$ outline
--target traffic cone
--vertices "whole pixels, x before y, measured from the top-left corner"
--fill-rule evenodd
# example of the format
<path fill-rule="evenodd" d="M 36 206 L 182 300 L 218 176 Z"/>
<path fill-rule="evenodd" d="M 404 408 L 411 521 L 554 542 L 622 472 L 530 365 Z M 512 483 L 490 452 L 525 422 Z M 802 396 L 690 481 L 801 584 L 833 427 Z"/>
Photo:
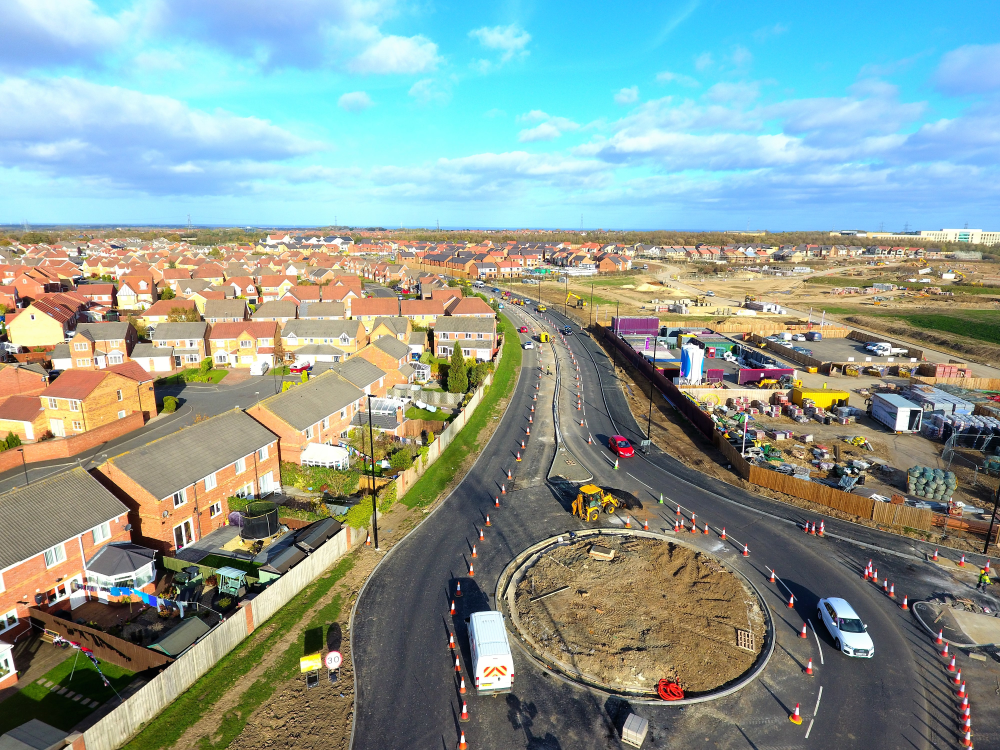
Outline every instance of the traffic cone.
<path fill-rule="evenodd" d="M 963 723 L 962 730 L 967 736 L 971 735 L 971 717 L 964 717 Z"/>
<path fill-rule="evenodd" d="M 473 558 L 477 558 L 477 549 L 475 544 L 473 547 L 473 548 L 471 556 Z"/>
<path fill-rule="evenodd" d="M 895 598 L 894 588 L 894 584 L 890 584 L 888 594 L 890 598 Z"/>
<path fill-rule="evenodd" d="M 797 703 L 792 714 L 790 715 L 789 719 L 793 724 L 801 725 L 802 719 L 800 712 L 800 705 L 801 704 Z"/>
<path fill-rule="evenodd" d="M 973 747 L 971 736 L 971 730 L 965 732 L 961 743 L 963 747 L 969 748 Z"/>
<path fill-rule="evenodd" d="M 676 508 L 676 512 L 675 515 L 680 516 L 681 514 L 681 508 L 678 503 Z"/>
<path fill-rule="evenodd" d="M 810 534 L 815 536 L 816 534 L 816 525 L 814 521 L 813 523 L 812 521 Z"/>
<path fill-rule="evenodd" d="M 698 529 L 694 519 L 694 516 L 692 516 L 692 522 L 691 533 L 694 534 L 698 533 Z"/>
<path fill-rule="evenodd" d="M 647 531 L 649 530 L 648 523 L 648 519 L 645 519 L 643 525 L 643 530 Z"/>
<path fill-rule="evenodd" d="M 468 750 L 468 745 L 465 739 L 464 731 L 462 731 L 461 734 L 459 746 L 458 745 L 459 750 Z"/>
<path fill-rule="evenodd" d="M 945 642 L 943 650 L 939 654 L 946 659 L 949 655 L 949 644 Z"/>
<path fill-rule="evenodd" d="M 804 623 L 803 624 L 800 634 L 799 632 L 799 637 L 805 639 L 808 637 L 807 629 L 807 625 L 808 624 Z"/>
<path fill-rule="evenodd" d="M 590 433 L 588 433 L 588 438 L 587 442 L 588 444 L 592 444 L 592 437 Z"/>
<path fill-rule="evenodd" d="M 455 661 L 455 670 L 458 674 L 459 673 L 461 672 L 461 668 L 459 658 L 460 657 L 456 656 Z"/>
<path fill-rule="evenodd" d="M 887 579 L 883 579 L 883 590 L 884 594 L 888 595 L 888 583 Z"/>
<path fill-rule="evenodd" d="M 961 676 L 961 670 L 959 669 L 956 674 L 955 676 L 952 680 L 953 684 L 958 685 L 960 685 L 962 681 Z"/>
<path fill-rule="evenodd" d="M 770 577 L 769 582 L 774 583 L 776 580 L 776 576 L 774 570 L 771 570 L 771 574 Z"/>
<path fill-rule="evenodd" d="M 659 504 L 664 504 L 663 498 L 663 494 L 661 493 L 660 492 L 659 499 Z"/>
<path fill-rule="evenodd" d="M 964 696 L 962 701 L 960 705 L 960 714 L 964 717 L 969 709 L 970 707 L 968 697 Z"/>
<path fill-rule="evenodd" d="M 863 580 L 864 580 L 868 581 L 870 572 L 867 566 L 864 570 L 863 576 Z"/>
<path fill-rule="evenodd" d="M 530 413 L 529 415 L 529 424 L 532 424 L 533 422 L 533 417 Z"/>
<path fill-rule="evenodd" d="M 674 532 L 680 532 L 681 528 L 680 530 L 679 520 L 675 518 Z"/>
<path fill-rule="evenodd" d="M 462 594 L 460 582 L 456 582 L 456 588 L 455 597 L 458 598 L 462 596 L 464 594 Z"/>
<path fill-rule="evenodd" d="M 491 523 L 489 515 L 487 515 L 485 523 L 485 527 L 486 525 L 487 527 L 491 526 Z"/>
<path fill-rule="evenodd" d="M 934 643 L 939 645 L 943 643 L 943 629 L 939 631 Z"/>
<path fill-rule="evenodd" d="M 964 680 L 960 686 L 956 697 L 967 698 L 966 687 Z"/>
<path fill-rule="evenodd" d="M 723 526 L 722 531 L 720 537 L 721 541 L 726 539 L 726 530 Z"/>
<path fill-rule="evenodd" d="M 963 553 L 960 560 L 958 564 L 960 568 L 965 566 L 965 557 L 964 553 Z"/>
<path fill-rule="evenodd" d="M 956 658 L 953 654 L 947 668 L 949 672 L 956 672 Z"/>
<path fill-rule="evenodd" d="M 525 442 L 522 438 L 521 445 L 521 450 L 525 450 L 526 446 L 525 447 Z"/>
<path fill-rule="evenodd" d="M 821 537 L 825 536 L 824 535 L 825 529 L 825 525 L 823 520 L 821 520 L 819 529 L 818 534 Z"/>
<path fill-rule="evenodd" d="M 876 585 L 878 582 L 878 573 L 877 569 L 873 569 L 872 576 L 871 574 L 871 579 Z"/>
<path fill-rule="evenodd" d="M 933 561 L 937 561 L 938 559 L 938 549 L 936 549 L 931 557 L 932 562 Z"/>
<path fill-rule="evenodd" d="M 479 540 L 482 541 L 484 540 L 484 532 L 482 526 L 479 531 Z"/>
<path fill-rule="evenodd" d="M 619 463 L 617 458 L 616 458 L 614 466 L 614 470 L 618 470 L 619 468 Z"/>
<path fill-rule="evenodd" d="M 460 685 L 459 690 L 460 694 L 466 694 L 467 690 L 464 680 L 464 675 L 460 680 Z"/>
<path fill-rule="evenodd" d="M 813 675 L 814 673 L 813 674 L 812 658 L 809 658 L 805 672 L 808 675 Z"/>
<path fill-rule="evenodd" d="M 744 548 L 742 555 L 745 557 L 749 557 L 749 552 L 748 547 L 745 543 Z"/>
<path fill-rule="evenodd" d="M 581 403 L 582 402 L 578 401 L 576 407 L 577 410 L 580 410 L 581 408 Z"/>
<path fill-rule="evenodd" d="M 498 508 L 500 507 L 499 502 L 499 496 L 495 496 L 495 507 Z"/>
<path fill-rule="evenodd" d="M 696 515 L 693 511 L 691 515 L 692 526 L 694 527 L 696 524 Z"/>
<path fill-rule="evenodd" d="M 985 572 L 989 575 L 990 571 L 990 559 L 987 559 L 984 568 Z"/>
<path fill-rule="evenodd" d="M 470 562 L 468 575 L 470 576 L 468 577 L 474 577 L 475 573 L 474 572 L 474 565 Z"/>
<path fill-rule="evenodd" d="M 902 604 L 901 609 L 905 611 L 909 610 L 908 603 L 908 599 L 907 595 L 904 595 L 903 603 Z"/>
<path fill-rule="evenodd" d="M 625 528 L 631 528 L 631 525 L 630 516 L 626 515 L 625 525 L 624 523 Z"/>
<path fill-rule="evenodd" d="M 468 712 L 467 706 L 467 702 L 463 700 L 462 709 L 459 719 L 460 721 L 465 722 L 469 721 L 470 718 Z"/>
<path fill-rule="evenodd" d="M 807 520 L 804 524 L 804 531 L 807 535 L 809 532 L 809 523 Z"/>
<path fill-rule="evenodd" d="M 506 493 L 506 491 L 505 484 L 502 484 L 502 488 L 501 495 L 505 495 Z M 498 504 L 498 500 L 497 498 L 497 502 Z"/>
<path fill-rule="evenodd" d="M 512 479 L 512 475 L 510 469 L 508 469 L 507 474 L 507 478 L 508 480 Z"/>
<path fill-rule="evenodd" d="M 583 427 L 584 425 L 584 421 L 582 418 L 580 421 L 580 426 Z"/>
<path fill-rule="evenodd" d="M 451 603 L 450 614 L 455 616 L 456 612 L 455 603 L 454 598 Z"/>
<path fill-rule="evenodd" d="M 449 649 L 453 651 L 454 651 L 455 646 L 453 633 L 449 633 Z"/>
<path fill-rule="evenodd" d="M 530 426 L 526 428 L 526 436 L 530 436 Z"/>
<path fill-rule="evenodd" d="M 704 535 L 708 535 L 710 533 L 709 530 L 709 526 L 706 521 L 703 532 Z"/>
<path fill-rule="evenodd" d="M 370 533 L 368 533 L 366 541 L 365 546 L 371 546 L 371 537 Z"/>
<path fill-rule="evenodd" d="M 794 608 L 794 596 L 790 594 L 787 606 L 787 608 L 791 609 Z"/>
<path fill-rule="evenodd" d="M 521 455 L 519 450 L 516 455 L 516 460 L 517 462 L 521 462 L 522 460 Z"/>

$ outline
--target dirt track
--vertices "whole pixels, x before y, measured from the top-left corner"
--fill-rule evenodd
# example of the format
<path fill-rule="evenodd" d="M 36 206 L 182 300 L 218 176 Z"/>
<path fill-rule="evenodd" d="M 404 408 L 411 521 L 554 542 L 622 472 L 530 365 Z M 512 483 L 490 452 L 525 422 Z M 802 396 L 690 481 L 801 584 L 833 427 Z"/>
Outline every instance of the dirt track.
<path fill-rule="evenodd" d="M 678 682 L 686 692 L 705 692 L 737 678 L 752 666 L 763 645 L 764 622 L 757 598 L 743 583 L 708 556 L 669 542 L 648 539 L 605 537 L 598 543 L 615 550 L 615 558 L 607 563 L 588 556 L 593 540 L 579 542 L 547 552 L 527 573 L 516 589 L 516 606 L 521 624 L 549 655 L 607 684 L 622 688 L 653 690 L 661 677 Z M 754 651 L 737 647 L 737 630 L 753 632 Z M 531 601 L 566 586 L 564 591 Z"/>

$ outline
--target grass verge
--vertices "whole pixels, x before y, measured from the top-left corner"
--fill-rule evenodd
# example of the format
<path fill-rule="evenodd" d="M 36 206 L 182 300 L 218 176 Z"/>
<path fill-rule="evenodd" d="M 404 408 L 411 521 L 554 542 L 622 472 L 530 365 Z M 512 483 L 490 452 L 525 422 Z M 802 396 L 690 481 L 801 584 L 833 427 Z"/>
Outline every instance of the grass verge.
<path fill-rule="evenodd" d="M 265 636 L 250 635 L 147 725 L 125 746 L 125 750 L 158 750 L 174 745 L 186 731 L 213 709 L 215 705 L 241 678 L 269 652 L 275 649 L 285 633 L 300 623 L 307 613 L 354 566 L 352 557 L 348 556 L 307 587 L 261 626 L 268 629 Z M 323 628 L 338 617 L 342 603 L 340 597 L 336 597 L 313 616 L 304 632 L 250 687 L 241 697 L 238 708 L 226 712 L 216 733 L 214 744 L 211 738 L 202 737 L 199 742 L 201 748 L 225 748 L 239 734 L 254 711 L 268 699 L 283 682 L 297 675 L 299 658 L 306 653 L 307 640 L 312 648 L 317 628 Z"/>
<path fill-rule="evenodd" d="M 33 719 L 37 719 L 57 728 L 67 731 L 95 710 L 84 704 L 85 699 L 103 703 L 109 700 L 117 700 L 115 691 L 122 692 L 132 680 L 134 674 L 115 665 L 101 661 L 101 669 L 115 690 L 104 686 L 94 666 L 86 656 L 77 651 L 67 649 L 67 658 L 45 674 L 43 678 L 85 697 L 77 702 L 48 688 L 36 682 L 27 686 L 0 703 L 0 734 Z"/>
<path fill-rule="evenodd" d="M 518 336 L 515 326 L 504 316 L 499 317 L 505 340 L 504 352 L 494 374 L 493 382 L 475 413 L 436 462 L 426 471 L 400 501 L 408 507 L 412 508 L 429 504 L 437 498 L 454 475 L 453 469 L 472 453 L 478 453 L 482 447 L 479 442 L 479 435 L 484 426 L 496 415 L 498 403 L 510 394 L 516 382 L 515 376 L 522 359 L 522 351 L 518 345 Z"/>
<path fill-rule="evenodd" d="M 154 385 L 163 387 L 164 386 L 179 385 L 190 382 L 217 384 L 229 373 L 229 370 L 223 369 L 215 369 L 209 370 L 207 374 L 203 373 L 199 368 L 189 368 L 167 377 L 156 380 Z"/>

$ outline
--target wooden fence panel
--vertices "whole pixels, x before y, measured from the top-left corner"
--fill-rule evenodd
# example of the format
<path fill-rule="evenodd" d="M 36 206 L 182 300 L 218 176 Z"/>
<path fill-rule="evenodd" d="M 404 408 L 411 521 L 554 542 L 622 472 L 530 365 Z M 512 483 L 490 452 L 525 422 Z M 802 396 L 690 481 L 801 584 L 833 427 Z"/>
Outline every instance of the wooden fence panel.
<path fill-rule="evenodd" d="M 888 525 L 899 526 L 928 530 L 932 527 L 933 513 L 928 509 L 920 509 L 904 505 L 897 505 L 881 502 L 875 502 L 872 517 L 875 522 Z"/>
<path fill-rule="evenodd" d="M 765 487 L 861 517 L 870 519 L 875 501 L 846 493 L 831 487 L 813 482 L 804 481 L 757 466 L 750 466 L 749 481 L 754 484 Z"/>
<path fill-rule="evenodd" d="M 715 433 L 716 445 L 720 451 L 731 465 L 734 471 L 744 479 L 748 479 L 750 475 L 750 465 L 742 456 L 737 448 L 732 445 L 725 439 L 721 433 Z"/>

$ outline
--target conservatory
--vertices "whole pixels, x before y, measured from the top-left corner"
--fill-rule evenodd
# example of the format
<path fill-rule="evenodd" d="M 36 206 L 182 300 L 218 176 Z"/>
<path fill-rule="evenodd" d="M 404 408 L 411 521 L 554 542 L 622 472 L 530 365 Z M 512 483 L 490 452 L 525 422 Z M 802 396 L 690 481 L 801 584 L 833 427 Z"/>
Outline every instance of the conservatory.
<path fill-rule="evenodd" d="M 103 546 L 86 562 L 85 569 L 88 593 L 102 602 L 107 603 L 110 599 L 119 600 L 128 593 L 130 599 L 132 591 L 149 593 L 153 591 L 156 574 L 155 569 L 156 551 L 128 542 L 115 542 Z"/>

